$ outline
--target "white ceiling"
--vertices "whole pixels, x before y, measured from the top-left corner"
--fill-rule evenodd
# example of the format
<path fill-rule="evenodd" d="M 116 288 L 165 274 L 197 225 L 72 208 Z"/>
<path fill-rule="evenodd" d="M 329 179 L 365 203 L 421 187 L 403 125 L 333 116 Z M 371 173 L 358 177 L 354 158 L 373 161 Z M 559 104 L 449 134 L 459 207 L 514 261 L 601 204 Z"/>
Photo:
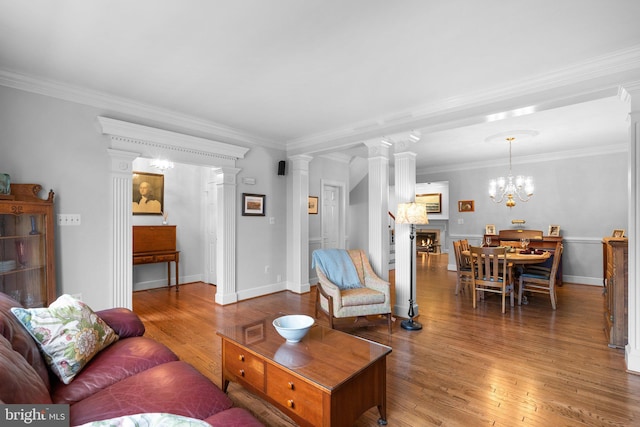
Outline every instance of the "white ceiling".
<path fill-rule="evenodd" d="M 103 105 L 116 105 L 135 116 L 161 123 L 160 117 L 175 119 L 171 127 L 183 127 L 203 136 L 212 135 L 222 141 L 285 147 L 295 153 L 339 150 L 350 155 L 361 153 L 362 148 L 353 148 L 356 142 L 406 131 L 419 131 L 423 138 L 416 146 L 419 168 L 438 169 L 508 155 L 507 143 L 486 143 L 484 138 L 517 130 L 535 130 L 539 136 L 513 144 L 514 157 L 572 150 L 595 150 L 627 144 L 627 106 L 616 94 L 616 81 L 633 78 L 640 81 L 640 2 L 636 0 L 541 0 L 528 2 L 496 0 L 173 0 L 0 0 L 0 84 L 18 87 L 37 86 L 39 91 Z M 534 114 L 517 115 L 527 106 Z M 501 112 L 517 117 L 496 119 Z"/>

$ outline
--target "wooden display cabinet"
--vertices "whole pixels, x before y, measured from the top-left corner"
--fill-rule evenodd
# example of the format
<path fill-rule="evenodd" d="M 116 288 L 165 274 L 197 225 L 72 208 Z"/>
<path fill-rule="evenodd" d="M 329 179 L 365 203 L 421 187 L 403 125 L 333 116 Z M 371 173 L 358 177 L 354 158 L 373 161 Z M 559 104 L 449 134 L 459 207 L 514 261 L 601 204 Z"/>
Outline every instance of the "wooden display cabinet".
<path fill-rule="evenodd" d="M 628 242 L 628 238 L 617 238 L 609 237 L 603 239 L 603 254 L 604 310 L 605 332 L 609 347 L 616 348 L 624 348 L 628 341 Z"/>
<path fill-rule="evenodd" d="M 26 307 L 40 307 L 47 306 L 56 299 L 54 243 L 54 221 L 53 206 L 54 192 L 50 191 L 47 199 L 41 199 L 38 195 L 43 187 L 36 184 L 12 184 L 10 195 L 0 195 L 0 290 L 17 300 Z"/>

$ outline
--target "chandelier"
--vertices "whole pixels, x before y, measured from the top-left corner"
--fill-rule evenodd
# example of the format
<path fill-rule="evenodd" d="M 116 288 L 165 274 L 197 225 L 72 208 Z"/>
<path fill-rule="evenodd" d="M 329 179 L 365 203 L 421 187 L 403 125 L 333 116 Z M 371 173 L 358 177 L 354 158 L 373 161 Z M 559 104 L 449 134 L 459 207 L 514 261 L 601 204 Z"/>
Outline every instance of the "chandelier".
<path fill-rule="evenodd" d="M 161 170 L 162 171 L 164 171 L 168 169 L 172 169 L 174 166 L 173 162 L 170 161 L 165 159 L 154 159 L 150 162 L 150 166 L 154 167 Z"/>
<path fill-rule="evenodd" d="M 509 173 L 507 177 L 501 177 L 491 180 L 489 184 L 489 197 L 496 203 L 502 203 L 506 199 L 506 206 L 510 208 L 516 205 L 514 196 L 517 196 L 520 201 L 527 202 L 533 196 L 534 188 L 532 177 L 518 176 L 514 177 L 512 174 L 511 159 L 511 145 L 515 137 L 509 137 L 505 139 L 509 142 Z"/>

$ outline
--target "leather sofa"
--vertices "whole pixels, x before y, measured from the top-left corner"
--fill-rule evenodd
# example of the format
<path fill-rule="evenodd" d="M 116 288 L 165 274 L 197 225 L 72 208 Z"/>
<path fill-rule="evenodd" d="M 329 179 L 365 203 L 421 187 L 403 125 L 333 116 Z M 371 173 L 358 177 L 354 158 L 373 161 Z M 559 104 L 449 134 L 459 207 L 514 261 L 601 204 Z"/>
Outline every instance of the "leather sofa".
<path fill-rule="evenodd" d="M 69 384 L 65 384 L 52 374 L 35 341 L 29 333 L 10 311 L 10 307 L 20 307 L 20 303 L 0 292 L 0 404 L 68 404 L 70 409 L 70 425 L 75 426 L 95 421 L 142 413 L 169 413 L 205 421 L 213 426 L 264 426 L 246 410 L 232 406 L 232 401 L 216 385 L 190 365 L 180 360 L 169 348 L 154 340 L 143 336 L 145 328 L 138 316 L 128 309 L 116 308 L 95 312 L 118 334 L 119 339 L 98 353 Z"/>

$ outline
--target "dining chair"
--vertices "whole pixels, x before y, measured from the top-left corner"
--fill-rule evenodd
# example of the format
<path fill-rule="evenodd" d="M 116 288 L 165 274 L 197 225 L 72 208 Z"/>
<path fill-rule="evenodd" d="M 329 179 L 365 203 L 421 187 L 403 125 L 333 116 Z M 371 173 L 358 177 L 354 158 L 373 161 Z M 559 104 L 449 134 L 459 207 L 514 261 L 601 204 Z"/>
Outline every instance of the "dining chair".
<path fill-rule="evenodd" d="M 460 240 L 461 251 L 468 251 L 470 250 L 470 246 L 468 241 L 467 239 L 464 239 Z"/>
<path fill-rule="evenodd" d="M 464 291 L 466 287 L 473 284 L 471 265 L 469 258 L 462 253 L 462 241 L 453 241 L 454 253 L 456 261 L 457 276 L 455 292 L 455 296 L 459 294 L 460 290 Z"/>
<path fill-rule="evenodd" d="M 521 306 L 524 292 L 528 292 L 546 294 L 550 295 L 552 309 L 556 310 L 557 303 L 556 286 L 556 279 L 563 249 L 563 246 L 559 241 L 554 252 L 551 268 L 537 265 L 526 266 L 520 275 L 519 281 L 518 304 Z"/>
<path fill-rule="evenodd" d="M 506 313 L 506 295 L 509 294 L 511 307 L 514 307 L 514 289 L 511 277 L 511 267 L 506 259 L 507 253 L 507 247 L 478 247 L 470 246 L 473 287 L 473 307 L 477 308 L 477 300 L 480 293 L 489 292 L 500 294 L 502 299 L 502 313 Z"/>

